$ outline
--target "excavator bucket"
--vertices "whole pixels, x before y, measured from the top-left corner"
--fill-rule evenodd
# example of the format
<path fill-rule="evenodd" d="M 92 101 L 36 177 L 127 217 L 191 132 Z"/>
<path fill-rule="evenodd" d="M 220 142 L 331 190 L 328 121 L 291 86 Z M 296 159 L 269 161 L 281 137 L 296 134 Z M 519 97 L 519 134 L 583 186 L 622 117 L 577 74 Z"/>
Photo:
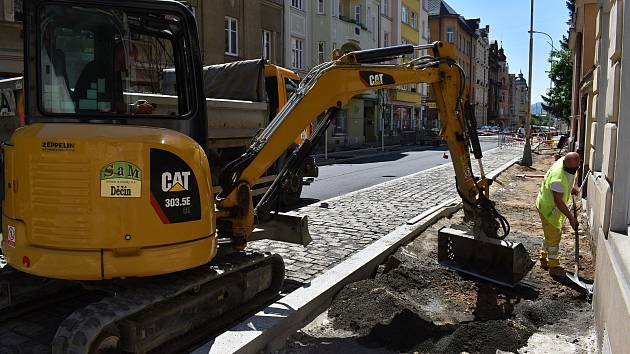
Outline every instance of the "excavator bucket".
<path fill-rule="evenodd" d="M 438 233 L 438 262 L 445 266 L 458 271 L 505 286 L 514 287 L 530 271 L 534 264 L 523 244 L 502 240 L 486 238 L 482 239 L 476 238 L 464 231 L 448 228 L 442 228 Z"/>

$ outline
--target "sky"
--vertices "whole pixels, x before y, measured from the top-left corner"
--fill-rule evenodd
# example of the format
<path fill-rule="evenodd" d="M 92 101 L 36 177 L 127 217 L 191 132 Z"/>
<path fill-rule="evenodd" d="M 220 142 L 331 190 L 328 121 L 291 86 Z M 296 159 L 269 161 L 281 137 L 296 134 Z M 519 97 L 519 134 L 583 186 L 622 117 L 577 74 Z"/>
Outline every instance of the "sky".
<path fill-rule="evenodd" d="M 466 18 L 481 18 L 481 27 L 490 26 L 490 38 L 496 40 L 503 45 L 511 73 L 518 74 L 521 70 L 526 80 L 528 76 L 529 35 L 530 17 L 530 0 L 445 0 L 451 7 Z M 567 33 L 569 12 L 565 5 L 565 0 L 536 0 L 534 6 L 534 30 L 548 33 L 553 39 L 555 48 L 559 47 L 559 42 Z M 547 72 L 550 66 L 548 59 L 551 47 L 548 43 L 549 37 L 539 34 L 534 34 L 533 78 L 532 91 L 532 104 L 543 100 L 540 96 L 546 94 L 550 83 Z"/>

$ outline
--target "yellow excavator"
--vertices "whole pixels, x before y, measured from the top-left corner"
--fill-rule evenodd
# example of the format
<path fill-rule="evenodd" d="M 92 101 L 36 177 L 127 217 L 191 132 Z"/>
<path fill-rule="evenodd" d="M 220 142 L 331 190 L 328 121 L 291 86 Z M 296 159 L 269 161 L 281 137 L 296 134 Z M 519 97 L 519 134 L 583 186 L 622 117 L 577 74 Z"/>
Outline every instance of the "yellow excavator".
<path fill-rule="evenodd" d="M 335 54 L 333 61 L 318 65 L 303 79 L 294 95 L 242 156 L 228 164 L 220 174 L 221 193 L 214 196 L 206 152 L 208 119 L 202 88 L 201 58 L 194 15 L 180 2 L 148 0 L 33 0 L 25 2 L 25 126 L 18 129 L 4 147 L 3 252 L 8 264 L 0 274 L 4 310 L 9 312 L 27 298 L 35 301 L 50 289 L 69 284 L 104 295 L 98 301 L 79 307 L 59 325 L 51 347 L 52 353 L 153 352 L 199 326 L 221 326 L 269 302 L 279 293 L 285 275 L 281 256 L 247 252 L 248 241 L 270 239 L 307 245 L 310 241 L 306 219 L 274 212 L 284 182 L 298 168 L 345 103 L 362 92 L 411 84 L 430 83 L 443 127 L 441 134 L 448 144 L 465 213 L 474 225 L 471 233 L 444 229 L 440 236 L 441 262 L 464 272 L 469 264 L 476 274 L 509 285 L 521 279 L 532 265 L 522 245 L 501 241 L 510 228 L 488 199 L 489 180 L 472 174 L 470 148 L 478 159 L 482 158 L 472 113 L 468 103 L 463 71 L 453 59 L 453 47 L 438 42 L 422 46 L 408 45 Z M 139 95 L 160 95 L 160 78 L 165 61 L 175 69 L 176 113 L 144 112 Z M 254 205 L 251 187 L 317 117 L 321 117 L 311 136 L 295 150 L 265 195 Z M 401 64 L 382 64 L 403 56 L 412 56 L 421 49 L 433 52 Z M 29 276 L 47 287 L 34 294 L 23 289 Z M 496 236 L 501 225 L 504 235 Z"/>

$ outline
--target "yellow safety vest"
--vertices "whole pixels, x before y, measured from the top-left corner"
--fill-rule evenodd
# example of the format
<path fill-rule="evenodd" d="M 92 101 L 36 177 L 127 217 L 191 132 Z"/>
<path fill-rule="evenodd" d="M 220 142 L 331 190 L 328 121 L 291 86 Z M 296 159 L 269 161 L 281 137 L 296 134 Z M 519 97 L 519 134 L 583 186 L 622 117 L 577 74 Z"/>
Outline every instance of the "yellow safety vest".
<path fill-rule="evenodd" d="M 556 161 L 548 171 L 545 176 L 536 200 L 536 207 L 543 217 L 551 224 L 558 228 L 561 228 L 564 222 L 565 215 L 559 210 L 555 204 L 553 193 L 550 188 L 551 184 L 555 182 L 561 182 L 563 189 L 563 200 L 565 204 L 568 204 L 570 197 L 571 185 L 570 187 L 567 175 L 563 168 L 564 157 Z"/>

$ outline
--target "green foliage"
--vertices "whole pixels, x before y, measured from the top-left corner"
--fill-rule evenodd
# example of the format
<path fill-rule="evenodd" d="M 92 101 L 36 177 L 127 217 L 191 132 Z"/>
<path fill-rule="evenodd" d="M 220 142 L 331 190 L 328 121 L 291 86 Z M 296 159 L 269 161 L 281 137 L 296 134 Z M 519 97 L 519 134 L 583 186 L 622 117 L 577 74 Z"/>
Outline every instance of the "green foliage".
<path fill-rule="evenodd" d="M 547 115 L 544 116 L 532 114 L 531 124 L 533 125 L 544 126 L 553 126 L 553 120 Z"/>
<path fill-rule="evenodd" d="M 549 76 L 553 83 L 553 88 L 549 90 L 547 96 L 543 96 L 543 108 L 550 114 L 560 118 L 568 122 L 571 114 L 571 102 L 573 67 L 571 60 L 571 51 L 568 46 L 567 38 L 565 36 L 560 43 L 562 48 L 553 51 L 549 59 L 552 64 Z"/>

